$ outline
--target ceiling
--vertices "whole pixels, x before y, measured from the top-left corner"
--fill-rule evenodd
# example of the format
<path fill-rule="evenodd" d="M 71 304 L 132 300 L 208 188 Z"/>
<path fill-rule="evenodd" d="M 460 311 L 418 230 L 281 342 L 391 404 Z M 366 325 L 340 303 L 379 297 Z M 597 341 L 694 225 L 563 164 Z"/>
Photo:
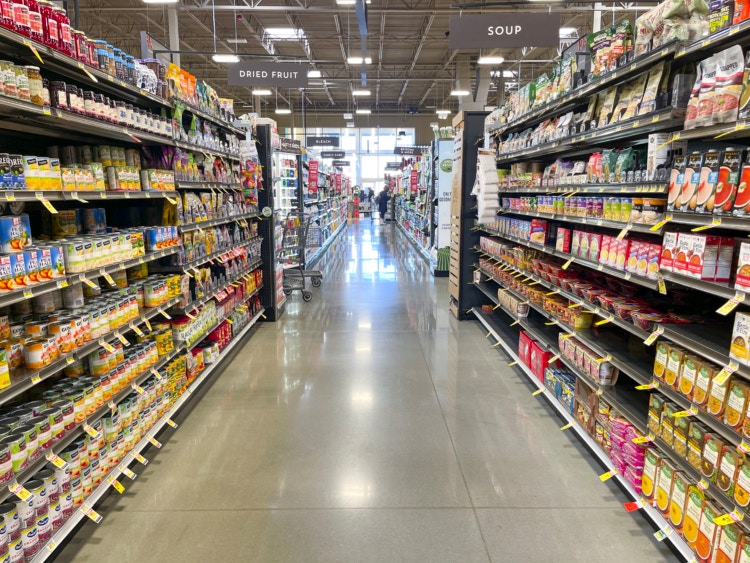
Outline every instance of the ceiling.
<path fill-rule="evenodd" d="M 451 50 L 448 41 L 449 17 L 460 13 L 552 11 L 562 13 L 562 26 L 574 29 L 573 35 L 582 36 L 592 31 L 595 4 L 528 1 L 458 3 L 454 0 L 372 0 L 368 6 L 366 48 L 372 63 L 367 66 L 366 86 L 362 86 L 362 65 L 347 64 L 346 57 L 361 54 L 362 42 L 355 6 L 338 6 L 335 0 L 233 0 L 181 0 L 176 6 L 182 66 L 217 89 L 221 96 L 234 98 L 236 112 L 259 111 L 266 115 L 278 106 L 290 105 L 298 113 L 302 103 L 302 91 L 279 89 L 270 96 L 254 97 L 249 88 L 228 87 L 226 76 L 226 65 L 214 62 L 210 57 L 213 52 L 247 54 L 243 59 L 259 54 L 267 59 L 308 61 L 314 69 L 321 71 L 322 78 L 311 78 L 304 95 L 306 108 L 318 114 L 352 112 L 359 106 L 380 114 L 433 113 L 437 107 L 457 110 L 459 100 L 449 95 L 459 73 L 475 81 L 478 50 Z M 143 29 L 168 46 L 169 5 L 145 4 L 140 0 L 79 0 L 81 13 L 79 25 L 90 37 L 101 37 L 129 53 L 140 56 L 140 33 Z M 557 48 L 530 48 L 526 49 L 506 49 L 481 53 L 502 55 L 506 62 L 491 68 L 495 71 L 506 71 L 505 89 L 515 88 L 519 72 L 522 85 L 548 70 L 558 55 Z M 641 2 L 637 7 L 632 4 L 601 4 L 603 26 L 627 18 L 633 20 L 654 2 Z M 281 39 L 273 37 L 273 29 L 298 29 L 305 38 Z M 493 79 L 487 104 L 497 104 L 498 79 Z M 351 93 L 354 88 L 368 88 L 371 96 L 354 98 Z"/>

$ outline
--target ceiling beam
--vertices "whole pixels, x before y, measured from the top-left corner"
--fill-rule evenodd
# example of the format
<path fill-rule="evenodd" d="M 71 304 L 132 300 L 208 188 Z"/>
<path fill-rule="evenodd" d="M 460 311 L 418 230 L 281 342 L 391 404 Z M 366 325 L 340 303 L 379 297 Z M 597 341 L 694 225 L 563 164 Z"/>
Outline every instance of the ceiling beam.
<path fill-rule="evenodd" d="M 412 62 L 409 70 L 405 76 L 405 82 L 399 97 L 398 103 L 401 104 L 408 85 L 409 79 L 418 59 L 424 45 L 424 39 L 429 32 L 435 17 L 436 16 L 432 15 L 427 17 L 423 23 L 422 29 L 420 33 L 420 39 L 411 57 Z M 434 4 L 434 0 L 433 0 L 432 4 Z"/>

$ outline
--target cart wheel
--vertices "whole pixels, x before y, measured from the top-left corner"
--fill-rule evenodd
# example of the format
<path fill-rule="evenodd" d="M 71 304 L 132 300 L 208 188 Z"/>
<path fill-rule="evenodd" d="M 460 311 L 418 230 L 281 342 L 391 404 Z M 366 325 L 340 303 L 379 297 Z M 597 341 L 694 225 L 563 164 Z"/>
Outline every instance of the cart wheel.
<path fill-rule="evenodd" d="M 313 296 L 311 292 L 305 290 L 302 293 L 303 300 L 306 302 L 310 302 L 312 300 Z"/>
<path fill-rule="evenodd" d="M 292 294 L 292 290 L 290 289 L 283 289 L 283 291 L 284 295 L 288 296 Z"/>
<path fill-rule="evenodd" d="M 313 277 L 315 278 L 311 278 L 311 282 L 314 287 L 320 287 L 322 283 L 322 279 L 318 277 Z"/>

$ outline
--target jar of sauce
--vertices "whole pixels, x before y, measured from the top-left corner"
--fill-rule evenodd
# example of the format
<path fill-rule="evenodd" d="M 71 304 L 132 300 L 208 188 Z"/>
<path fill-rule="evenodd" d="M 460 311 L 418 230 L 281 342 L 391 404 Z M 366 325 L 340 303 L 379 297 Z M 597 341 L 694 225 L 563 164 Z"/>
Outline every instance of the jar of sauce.
<path fill-rule="evenodd" d="M 59 50 L 69 56 L 73 56 L 73 44 L 72 31 L 70 25 L 70 21 L 65 11 L 61 8 L 55 8 L 55 15 L 58 23 L 59 35 Z"/>
<path fill-rule="evenodd" d="M 29 10 L 27 5 L 20 0 L 15 0 L 13 3 L 13 8 L 14 28 L 16 32 L 26 37 L 30 37 Z"/>
<path fill-rule="evenodd" d="M 123 81 L 125 77 L 124 73 L 123 56 L 122 52 L 119 48 L 114 48 L 113 51 L 114 55 L 115 71 L 115 76 L 119 79 Z"/>
<path fill-rule="evenodd" d="M 49 80 L 43 77 L 43 88 L 42 92 L 43 96 L 43 104 L 46 108 L 51 106 L 51 100 L 49 87 Z"/>
<path fill-rule="evenodd" d="M 43 87 L 43 83 L 39 67 L 33 66 L 26 66 L 25 68 L 28 81 L 30 100 L 33 103 L 37 105 L 44 105 Z"/>
<path fill-rule="evenodd" d="M 42 17 L 43 33 L 43 42 L 50 47 L 54 49 L 59 49 L 59 33 L 58 24 L 53 6 L 46 0 L 39 0 L 38 5 Z"/>
<path fill-rule="evenodd" d="M 102 121 L 104 120 L 103 95 L 98 93 L 94 93 L 94 104 L 97 112 L 96 117 L 98 120 Z"/>
<path fill-rule="evenodd" d="M 14 70 L 16 78 L 17 92 L 18 99 L 29 102 L 31 102 L 28 77 L 26 69 L 21 66 L 15 66 Z"/>
<path fill-rule="evenodd" d="M 67 86 L 65 82 L 61 81 L 52 81 L 50 84 L 50 96 L 51 106 L 63 110 L 68 110 Z"/>
<path fill-rule="evenodd" d="M 85 36 L 83 32 L 76 30 L 72 31 L 74 47 L 75 47 L 75 58 L 79 61 L 85 64 L 89 64 L 89 56 L 88 43 Z"/>
<path fill-rule="evenodd" d="M 15 65 L 9 61 L 0 61 L 0 74 L 2 75 L 3 91 L 2 93 L 6 96 L 16 98 L 17 96 L 17 88 L 14 67 Z"/>

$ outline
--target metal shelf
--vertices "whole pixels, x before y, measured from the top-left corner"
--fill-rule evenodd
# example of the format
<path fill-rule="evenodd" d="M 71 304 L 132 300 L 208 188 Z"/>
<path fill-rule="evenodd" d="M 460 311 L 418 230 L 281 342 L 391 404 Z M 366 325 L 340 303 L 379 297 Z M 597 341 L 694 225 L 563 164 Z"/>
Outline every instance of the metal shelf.
<path fill-rule="evenodd" d="M 503 214 L 518 215 L 556 220 L 571 223 L 603 227 L 613 229 L 621 229 L 628 228 L 629 231 L 653 235 L 661 236 L 663 229 L 661 228 L 655 231 L 651 229 L 653 225 L 613 221 L 596 218 L 571 216 L 560 214 L 556 214 L 540 212 L 524 211 L 503 208 L 498 212 Z"/>
<path fill-rule="evenodd" d="M 626 79 L 646 71 L 652 65 L 671 57 L 681 45 L 675 41 L 651 51 L 617 69 L 595 79 L 561 97 L 535 109 L 512 121 L 487 131 L 491 135 L 501 134 L 527 127 L 542 121 L 550 116 L 559 115 L 584 102 L 588 96 L 602 89 L 625 81 Z"/>
<path fill-rule="evenodd" d="M 235 134 L 244 138 L 247 132 L 246 130 L 235 127 L 234 125 L 226 121 L 215 115 L 209 113 L 181 100 L 177 100 L 173 99 L 171 102 L 173 106 L 178 102 L 185 106 L 185 111 L 189 112 L 196 116 L 209 121 Z"/>
<path fill-rule="evenodd" d="M 224 224 L 240 221 L 244 219 L 250 219 L 258 217 L 257 213 L 253 212 L 253 213 L 242 214 L 229 217 L 197 222 L 183 224 L 178 226 L 181 232 L 188 232 L 200 229 L 207 228 Z"/>
<path fill-rule="evenodd" d="M 168 144 L 187 150 L 194 151 L 209 155 L 215 155 L 235 161 L 239 161 L 240 159 L 238 154 L 231 153 L 218 149 L 214 149 L 175 139 L 175 140 Z"/>
<path fill-rule="evenodd" d="M 560 154 L 571 156 L 579 154 L 590 153 L 594 147 L 628 138 L 634 138 L 643 139 L 644 134 L 679 128 L 684 125 L 685 113 L 684 109 L 667 108 L 591 131 L 572 135 L 559 140 L 548 142 L 498 155 L 497 164 L 504 165 L 537 158 L 541 156 L 550 156 Z"/>
<path fill-rule="evenodd" d="M 193 311 L 204 305 L 212 299 L 218 296 L 224 291 L 225 291 L 231 286 L 237 283 L 250 273 L 252 272 L 262 265 L 262 261 L 259 260 L 249 266 L 244 273 L 239 275 L 220 287 L 216 288 L 209 293 L 189 303 L 182 307 L 176 308 L 175 310 L 183 313 L 189 311 Z M 260 286 L 249 295 L 251 296 L 257 293 L 263 286 Z"/>
<path fill-rule="evenodd" d="M 151 442 L 190 398 L 195 391 L 217 370 L 249 331 L 253 328 L 264 313 L 262 308 L 258 314 L 233 337 L 231 342 L 222 350 L 219 360 L 209 366 L 191 382 L 165 415 L 157 421 L 134 448 L 124 456 L 120 464 L 111 469 L 102 481 L 84 501 L 84 506 L 94 507 L 109 490 L 110 484 L 124 473 L 131 463 L 136 462 L 139 455 L 149 446 Z M 43 546 L 31 561 L 35 563 L 41 563 L 48 560 L 52 556 L 59 545 L 69 536 L 74 533 L 77 527 L 87 516 L 83 506 L 74 511 L 70 518 L 64 522 L 61 528 L 53 534 L 49 542 Z"/>
<path fill-rule="evenodd" d="M 660 270 L 662 277 L 666 280 L 681 286 L 724 298 L 729 299 L 733 298 L 737 294 L 744 294 L 747 299 L 750 294 L 744 290 L 732 288 L 727 284 L 715 282 L 704 281 L 691 277 L 665 270 Z"/>
<path fill-rule="evenodd" d="M 574 263 L 578 265 L 624 279 L 631 282 L 654 290 L 658 289 L 658 285 L 657 281 L 606 266 L 576 257 L 566 253 L 560 252 L 548 246 L 541 245 L 506 235 L 502 234 L 495 230 L 478 224 L 477 228 L 487 233 L 543 252 L 550 255 L 566 260 L 573 259 Z"/>
<path fill-rule="evenodd" d="M 596 184 L 587 183 L 579 184 L 559 184 L 551 186 L 513 187 L 502 188 L 500 192 L 501 196 L 509 194 L 520 193 L 518 194 L 533 193 L 552 194 L 557 193 L 561 194 L 565 193 L 574 195 L 580 193 L 586 194 L 603 193 L 667 193 L 667 184 L 664 182 L 639 182 L 635 183 L 618 183 Z"/>
<path fill-rule="evenodd" d="M 260 236 L 253 236 L 246 240 L 229 248 L 219 250 L 213 253 L 194 260 L 185 264 L 174 265 L 168 268 L 171 270 L 180 270 L 184 271 L 195 268 L 206 263 L 216 259 L 225 261 L 233 257 L 228 255 L 233 251 L 238 249 L 247 247 L 261 238 Z"/>
<path fill-rule="evenodd" d="M 479 321 L 493 336 L 512 360 L 516 362 L 519 369 L 554 409 L 562 419 L 571 425 L 571 429 L 605 469 L 610 470 L 615 469 L 609 456 L 581 426 L 566 408 L 520 360 L 513 345 L 507 341 L 505 336 L 491 318 L 476 309 L 470 310 Z M 659 511 L 644 501 L 641 512 L 659 529 L 665 528 L 668 524 Z M 671 533 L 666 538 L 680 554 L 687 561 L 694 557 L 693 552 L 677 533 Z M 632 500 L 642 500 L 642 495 L 636 492 L 632 485 L 619 473 L 612 477 Z"/>
<path fill-rule="evenodd" d="M 46 190 L 39 191 L 25 190 L 0 190 L 0 200 L 9 201 L 40 202 L 44 199 L 51 201 L 66 201 L 84 203 L 94 200 L 95 201 L 131 199 L 163 199 L 180 197 L 177 191 L 160 191 L 156 190 L 148 191 L 80 191 Z"/>
<path fill-rule="evenodd" d="M 178 190 L 223 190 L 242 190 L 243 188 L 240 184 L 230 183 L 208 182 L 200 181 L 182 181 L 176 180 L 175 183 Z"/>
<path fill-rule="evenodd" d="M 670 223 L 695 226 L 712 226 L 716 228 L 736 230 L 744 232 L 750 232 L 750 217 L 737 217 L 722 215 L 702 214 L 698 214 L 678 212 L 665 213 L 665 219 L 669 219 Z"/>

